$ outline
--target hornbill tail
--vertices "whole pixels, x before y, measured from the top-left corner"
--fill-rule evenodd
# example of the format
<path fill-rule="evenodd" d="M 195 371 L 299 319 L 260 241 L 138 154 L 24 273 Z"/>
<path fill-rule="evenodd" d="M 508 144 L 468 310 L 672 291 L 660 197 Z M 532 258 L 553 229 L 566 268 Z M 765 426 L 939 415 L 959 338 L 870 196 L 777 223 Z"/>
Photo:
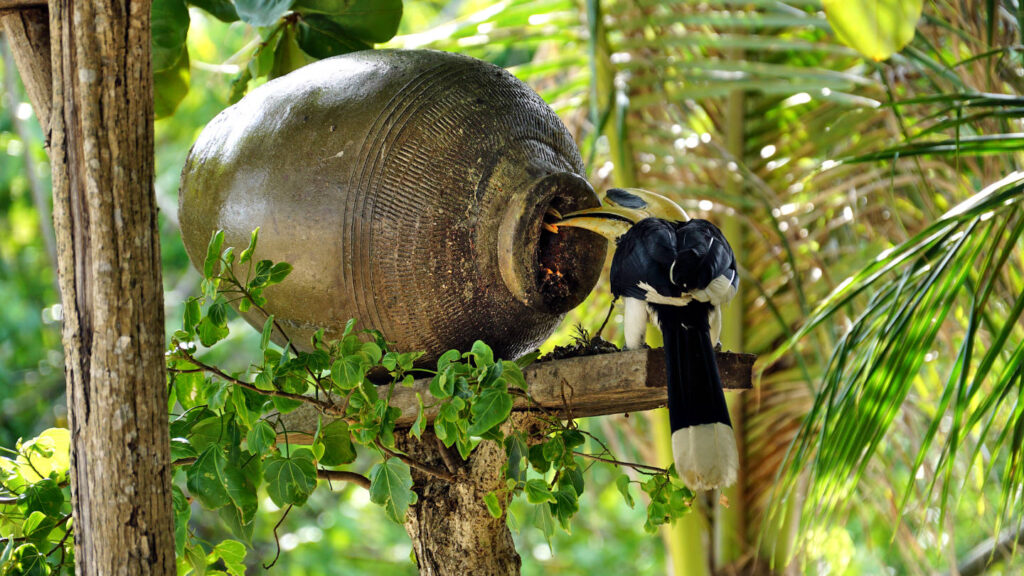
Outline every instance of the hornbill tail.
<path fill-rule="evenodd" d="M 709 304 L 695 303 L 684 307 L 656 306 L 657 320 L 664 338 L 669 396 L 668 404 L 672 433 L 673 454 L 677 472 L 686 485 L 694 490 L 711 490 L 728 486 L 735 482 L 739 466 L 736 443 L 721 383 L 708 323 Z"/>

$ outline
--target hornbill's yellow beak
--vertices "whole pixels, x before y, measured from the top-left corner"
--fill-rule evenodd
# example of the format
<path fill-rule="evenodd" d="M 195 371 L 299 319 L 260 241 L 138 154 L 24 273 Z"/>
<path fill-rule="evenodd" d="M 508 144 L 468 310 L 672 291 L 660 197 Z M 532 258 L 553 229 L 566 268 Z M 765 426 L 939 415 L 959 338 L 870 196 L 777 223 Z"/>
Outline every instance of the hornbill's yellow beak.
<path fill-rule="evenodd" d="M 638 188 L 612 188 L 607 191 L 603 200 L 604 205 L 631 209 L 645 213 L 647 217 L 655 217 L 670 221 L 683 222 L 690 220 L 690 218 L 683 208 L 665 196 Z"/>
<path fill-rule="evenodd" d="M 558 221 L 554 223 L 555 228 L 568 227 L 583 228 L 599 234 L 613 241 L 630 229 L 635 223 L 647 217 L 643 212 L 617 206 L 603 206 L 573 212 L 565 215 Z"/>

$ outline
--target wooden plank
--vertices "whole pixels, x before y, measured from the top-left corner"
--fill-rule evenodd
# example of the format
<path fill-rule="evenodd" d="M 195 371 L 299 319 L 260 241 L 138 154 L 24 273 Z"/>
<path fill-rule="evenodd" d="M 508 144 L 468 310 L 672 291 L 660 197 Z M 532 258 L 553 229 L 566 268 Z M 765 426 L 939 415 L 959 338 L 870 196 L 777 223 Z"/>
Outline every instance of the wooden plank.
<path fill-rule="evenodd" d="M 583 417 L 650 410 L 666 405 L 667 397 L 664 353 L 662 349 L 645 349 L 543 362 L 527 367 L 524 372 L 531 396 L 544 409 L 555 411 L 563 417 Z M 752 371 L 756 355 L 720 351 L 717 358 L 724 388 L 731 390 L 743 390 L 752 388 Z M 429 397 L 429 379 L 418 379 L 410 388 L 398 387 L 393 391 L 391 404 L 403 410 L 398 422 L 398 428 L 408 428 L 416 418 L 418 407 L 416 392 L 426 401 Z M 309 442 L 307 434 L 315 431 L 319 413 L 313 405 L 307 404 L 282 417 L 290 432 L 288 440 L 293 443 Z M 516 398 L 514 410 L 525 410 L 534 407 L 526 398 Z M 437 408 L 427 408 L 424 414 L 429 422 L 437 415 Z M 325 416 L 324 423 L 332 419 Z"/>

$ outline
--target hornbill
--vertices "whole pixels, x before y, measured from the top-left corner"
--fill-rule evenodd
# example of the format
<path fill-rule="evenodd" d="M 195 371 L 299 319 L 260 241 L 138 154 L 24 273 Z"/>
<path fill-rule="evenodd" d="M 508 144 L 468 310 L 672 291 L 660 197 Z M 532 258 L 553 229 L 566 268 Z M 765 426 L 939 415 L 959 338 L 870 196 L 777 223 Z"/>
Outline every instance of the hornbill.
<path fill-rule="evenodd" d="M 739 281 L 734 254 L 720 230 L 708 220 L 690 219 L 684 210 L 666 197 L 638 189 L 612 189 L 607 192 L 604 206 L 566 214 L 554 226 L 578 227 L 597 232 L 616 243 L 610 274 L 612 295 L 625 298 L 624 327 L 627 350 L 643 348 L 648 314 L 652 315 L 663 336 L 667 371 L 669 407 L 674 460 L 679 477 L 693 490 L 710 490 L 733 484 L 738 468 L 737 450 L 715 356 L 721 328 L 721 307 L 735 296 Z"/>

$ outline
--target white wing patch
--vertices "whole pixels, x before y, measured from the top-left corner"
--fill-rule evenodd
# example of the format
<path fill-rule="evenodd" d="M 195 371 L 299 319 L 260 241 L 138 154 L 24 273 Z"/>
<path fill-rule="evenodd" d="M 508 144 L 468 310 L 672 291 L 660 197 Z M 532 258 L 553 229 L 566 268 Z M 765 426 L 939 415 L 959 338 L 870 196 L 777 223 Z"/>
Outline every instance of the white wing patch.
<path fill-rule="evenodd" d="M 728 278 L 724 275 L 716 278 L 704 289 L 692 292 L 692 298 L 702 302 L 707 302 L 715 306 L 729 302 L 736 294 L 736 287 L 732 285 L 732 279 L 735 275 L 734 271 L 732 277 Z"/>
<path fill-rule="evenodd" d="M 645 292 L 645 298 L 648 303 L 659 304 L 674 306 L 684 306 L 692 302 L 694 298 L 688 294 L 683 294 L 677 297 L 667 296 L 658 293 L 652 286 L 645 282 L 640 282 L 636 286 Z"/>

